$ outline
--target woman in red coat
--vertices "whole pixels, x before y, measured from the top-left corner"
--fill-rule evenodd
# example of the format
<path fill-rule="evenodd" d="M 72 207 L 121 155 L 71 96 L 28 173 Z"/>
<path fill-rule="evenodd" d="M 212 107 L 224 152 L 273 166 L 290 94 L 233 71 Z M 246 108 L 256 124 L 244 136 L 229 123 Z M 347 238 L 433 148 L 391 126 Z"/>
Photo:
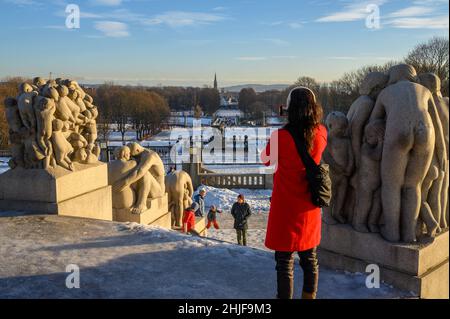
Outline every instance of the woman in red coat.
<path fill-rule="evenodd" d="M 315 299 L 318 285 L 318 265 L 316 247 L 320 244 L 321 234 L 321 209 L 312 203 L 307 181 L 305 167 L 299 155 L 293 138 L 287 130 L 281 129 L 273 133 L 268 144 L 261 155 L 264 165 L 275 165 L 274 184 L 265 243 L 266 247 L 275 251 L 278 289 L 278 299 L 293 299 L 293 291 L 294 253 L 298 252 L 300 259 L 300 265 L 304 273 L 304 281 L 302 298 L 309 299 Z M 292 90 L 289 96 L 287 106 L 288 110 L 288 125 L 295 127 L 303 138 L 309 152 L 317 164 L 320 162 L 322 154 L 327 144 L 327 132 L 325 127 L 320 124 L 323 114 L 321 106 L 317 104 L 315 94 L 309 89 L 301 87 Z"/>

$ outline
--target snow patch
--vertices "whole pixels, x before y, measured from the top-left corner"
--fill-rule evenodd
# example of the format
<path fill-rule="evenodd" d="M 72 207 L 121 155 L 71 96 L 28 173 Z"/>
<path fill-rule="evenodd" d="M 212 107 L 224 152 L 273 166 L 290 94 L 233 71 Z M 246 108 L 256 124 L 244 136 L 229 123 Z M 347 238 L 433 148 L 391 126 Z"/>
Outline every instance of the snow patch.
<path fill-rule="evenodd" d="M 203 188 L 207 191 L 205 199 L 205 203 L 207 211 L 212 205 L 214 205 L 225 212 L 230 212 L 233 204 L 237 201 L 238 194 L 241 194 L 245 196 L 245 201 L 249 204 L 251 208 L 253 213 L 265 213 L 269 212 L 270 208 L 270 201 L 272 190 L 261 190 L 239 189 L 220 189 L 208 186 L 200 186 L 197 190 L 194 195 L 198 194 L 199 190 Z"/>

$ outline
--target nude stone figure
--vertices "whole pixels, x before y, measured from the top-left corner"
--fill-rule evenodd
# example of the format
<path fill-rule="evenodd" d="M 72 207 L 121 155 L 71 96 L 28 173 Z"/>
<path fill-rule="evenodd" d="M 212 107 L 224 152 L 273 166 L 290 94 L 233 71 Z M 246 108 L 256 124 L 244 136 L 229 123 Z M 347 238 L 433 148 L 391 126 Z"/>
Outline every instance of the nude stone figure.
<path fill-rule="evenodd" d="M 9 138 L 11 154 L 11 158 L 8 163 L 9 167 L 13 169 L 17 167 L 25 167 L 24 150 L 23 135 L 26 131 L 24 132 L 15 132 L 11 130 L 9 132 Z"/>
<path fill-rule="evenodd" d="M 68 100 L 71 100 L 67 98 L 66 98 L 68 91 L 67 87 L 60 85 L 57 88 L 58 95 L 58 99 L 56 101 L 56 117 L 61 120 L 64 121 L 69 121 L 75 124 L 75 120 L 72 113 L 71 109 L 68 104 Z"/>
<path fill-rule="evenodd" d="M 449 102 L 448 97 L 444 98 L 440 90 L 441 84 L 439 77 L 432 73 L 419 74 L 419 82 L 431 91 L 442 126 L 444 132 L 444 136 L 446 149 L 445 153 L 447 158 L 446 165 L 438 168 L 438 178 L 432 185 L 430 190 L 428 202 L 436 220 L 440 224 L 440 228 L 444 229 L 448 228 L 448 192 L 447 192 L 449 185 L 449 110 Z M 437 157 L 436 154 L 433 158 L 433 165 L 437 166 Z M 440 206 L 440 213 L 437 212 L 438 206 Z M 439 200 L 439 205 L 436 204 Z"/>
<path fill-rule="evenodd" d="M 65 86 L 58 86 L 58 91 L 60 98 L 62 106 L 62 110 L 64 110 L 64 114 L 67 114 L 67 116 L 70 116 L 66 113 L 68 108 L 68 111 L 69 109 L 72 115 L 69 119 L 79 125 L 83 123 L 84 116 L 80 116 L 80 109 L 78 105 L 72 101 L 69 97 L 69 89 Z"/>
<path fill-rule="evenodd" d="M 13 169 L 16 167 L 25 167 L 24 156 L 23 136 L 27 129 L 23 125 L 18 108 L 17 101 L 15 98 L 7 98 L 4 100 L 5 110 L 5 114 L 7 122 L 9 126 L 9 139 L 11 151 L 11 159 L 8 164 Z"/>
<path fill-rule="evenodd" d="M 41 150 L 38 145 L 36 141 L 36 132 L 29 130 L 25 130 L 23 135 L 24 155 L 25 168 L 30 169 L 37 169 L 42 168 L 41 161 L 45 159 L 45 154 Z"/>
<path fill-rule="evenodd" d="M 53 133 L 53 129 L 52 122 L 54 118 L 54 114 L 56 109 L 55 103 L 53 99 L 45 98 L 40 99 L 36 109 L 35 108 L 35 113 L 37 121 L 37 129 L 36 133 L 38 145 L 45 155 L 45 159 L 43 163 L 43 168 L 47 169 L 51 166 L 55 167 L 56 163 L 53 155 L 53 151 L 52 144 L 50 141 Z"/>
<path fill-rule="evenodd" d="M 39 89 L 43 87 L 47 82 L 46 80 L 40 77 L 35 77 L 33 80 L 33 85 L 37 87 Z"/>
<path fill-rule="evenodd" d="M 349 178 L 353 172 L 354 162 L 350 138 L 346 135 L 348 128 L 348 121 L 346 115 L 340 112 L 331 112 L 326 119 L 326 123 L 328 130 L 328 144 L 323 156 L 324 161 L 330 166 L 330 174 L 332 181 L 332 192 L 334 196 L 331 209 L 332 216 L 341 223 L 344 223 L 351 220 L 352 216 L 346 216 L 343 211 L 347 190 Z"/>
<path fill-rule="evenodd" d="M 7 98 L 4 100 L 5 110 L 6 119 L 7 121 L 9 126 L 9 130 L 14 132 L 17 133 L 21 132 L 22 128 L 24 127 L 21 119 L 18 107 L 17 100 L 13 98 Z"/>
<path fill-rule="evenodd" d="M 422 221 L 425 225 L 427 234 L 430 237 L 435 237 L 440 230 L 439 224 L 436 220 L 431 207 L 427 199 L 430 197 L 430 190 L 433 184 L 438 180 L 439 176 L 439 168 L 432 163 L 422 184 L 421 191 L 421 204 L 419 212 L 419 218 L 417 228 L 417 237 L 421 236 L 423 231 L 423 227 Z"/>
<path fill-rule="evenodd" d="M 136 195 L 134 190 L 131 185 L 123 186 L 121 181 L 129 175 L 137 166 L 137 162 L 130 159 L 130 149 L 126 146 L 115 149 L 115 158 L 117 159 L 108 163 L 108 173 L 109 185 L 113 185 L 112 200 L 113 201 L 112 205 L 114 209 L 130 209 L 135 204 L 136 200 Z"/>
<path fill-rule="evenodd" d="M 380 93 L 369 122 L 386 118 L 386 132 L 381 167 L 383 220 L 380 231 L 383 237 L 389 241 L 396 242 L 402 240 L 410 243 L 416 241 L 416 229 L 421 203 L 421 187 L 431 163 L 434 148 L 436 147 L 440 163 L 444 163 L 442 153 L 444 145 L 442 126 L 435 125 L 438 116 L 434 102 L 430 91 L 421 85 L 408 81 L 416 73 L 408 66 L 402 65 L 393 68 L 390 73 L 389 86 Z"/>
<path fill-rule="evenodd" d="M 70 156 L 74 151 L 73 147 L 67 140 L 64 135 L 62 131 L 64 124 L 60 119 L 56 119 L 52 121 L 53 131 L 51 140 L 54 153 L 57 164 L 65 169 L 73 171 L 74 167 L 72 162 Z"/>
<path fill-rule="evenodd" d="M 154 195 L 149 198 L 159 198 L 165 194 L 165 172 L 164 165 L 159 155 L 155 152 L 151 150 L 146 149 L 137 143 L 131 143 L 127 145 L 129 146 L 131 152 L 131 156 L 138 161 L 138 171 L 136 175 L 137 176 L 143 175 L 145 171 L 149 171 L 151 175 L 155 178 L 159 185 L 159 187 L 151 192 Z"/>
<path fill-rule="evenodd" d="M 380 186 L 381 186 L 380 169 L 380 165 L 382 157 L 384 136 L 385 134 L 385 120 L 377 120 L 368 124 L 365 128 L 364 141 L 361 150 L 361 159 L 358 175 L 358 195 L 356 201 L 356 205 L 354 213 L 353 224 L 354 229 L 360 232 L 379 232 L 378 224 L 381 211 L 381 207 L 380 203 L 381 199 Z"/>
<path fill-rule="evenodd" d="M 352 141 L 352 146 L 355 162 L 355 168 L 359 169 L 360 154 L 360 150 L 363 139 L 364 128 L 368 121 L 372 112 L 377 96 L 386 85 L 388 80 L 388 76 L 380 72 L 370 72 L 363 81 L 360 87 L 360 92 L 361 96 L 351 105 L 347 116 L 349 123 L 349 135 Z"/>
<path fill-rule="evenodd" d="M 36 120 L 33 106 L 34 100 L 38 94 L 36 91 L 34 91 L 32 86 L 26 83 L 22 83 L 19 88 L 19 94 L 17 98 L 18 107 L 19 111 L 23 124 L 27 129 L 35 131 L 36 127 Z"/>
<path fill-rule="evenodd" d="M 168 194 L 169 209 L 171 213 L 172 217 L 172 226 L 178 227 L 182 227 L 182 219 L 184 210 L 188 208 L 192 203 L 192 198 L 194 191 L 192 182 L 191 178 L 187 172 L 181 171 L 176 171 L 168 174 L 165 179 L 166 186 Z"/>
<path fill-rule="evenodd" d="M 137 197 L 136 202 L 133 206 L 132 211 L 133 214 L 143 214 L 147 209 L 147 200 L 161 197 L 165 195 L 164 173 L 164 166 L 161 159 L 157 153 L 146 149 L 137 143 L 132 143 L 127 146 L 129 147 L 131 156 L 138 163 L 134 170 L 129 173 L 128 176 L 117 183 L 117 190 L 120 191 L 133 184 L 136 184 Z"/>

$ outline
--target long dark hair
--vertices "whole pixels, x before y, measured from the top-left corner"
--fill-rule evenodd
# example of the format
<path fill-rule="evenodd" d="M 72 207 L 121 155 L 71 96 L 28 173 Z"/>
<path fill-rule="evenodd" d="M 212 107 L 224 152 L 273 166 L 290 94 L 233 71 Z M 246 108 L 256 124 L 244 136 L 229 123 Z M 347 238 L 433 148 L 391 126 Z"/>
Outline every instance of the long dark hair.
<path fill-rule="evenodd" d="M 315 128 L 321 123 L 323 115 L 323 110 L 320 104 L 318 104 L 315 95 L 310 89 L 303 87 L 297 87 L 290 92 L 288 100 L 288 126 L 295 128 L 295 131 L 298 132 L 300 138 L 305 141 L 308 151 L 311 151 L 313 147 L 314 133 Z"/>

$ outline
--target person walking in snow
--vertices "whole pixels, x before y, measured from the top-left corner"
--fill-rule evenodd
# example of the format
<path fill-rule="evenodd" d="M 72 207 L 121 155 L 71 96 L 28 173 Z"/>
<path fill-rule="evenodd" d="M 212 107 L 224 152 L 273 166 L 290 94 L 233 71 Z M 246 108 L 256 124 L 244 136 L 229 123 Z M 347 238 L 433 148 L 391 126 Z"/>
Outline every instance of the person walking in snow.
<path fill-rule="evenodd" d="M 202 188 L 201 188 L 198 194 L 194 196 L 194 202 L 196 202 L 199 206 L 198 210 L 194 214 L 198 217 L 203 217 L 205 214 L 205 203 L 206 189 Z"/>
<path fill-rule="evenodd" d="M 212 225 L 213 225 L 216 230 L 220 229 L 219 225 L 217 221 L 217 213 L 222 213 L 222 211 L 218 210 L 215 205 L 212 205 L 207 215 L 207 218 L 208 222 L 206 228 L 209 229 L 210 229 Z"/>
<path fill-rule="evenodd" d="M 233 204 L 231 211 L 231 215 L 233 216 L 234 220 L 234 227 L 237 233 L 237 240 L 239 245 L 247 246 L 247 237 L 248 223 L 248 219 L 251 215 L 251 210 L 249 204 L 245 202 L 244 195 L 240 194 L 237 199 L 237 202 Z"/>
<path fill-rule="evenodd" d="M 193 202 L 191 206 L 184 211 L 183 216 L 183 232 L 187 234 L 196 234 L 198 233 L 194 230 L 196 221 L 195 218 L 195 213 L 198 209 L 198 204 L 194 202 Z"/>
<path fill-rule="evenodd" d="M 266 247 L 275 251 L 278 293 L 277 298 L 282 299 L 292 299 L 294 291 L 294 253 L 297 252 L 300 258 L 300 265 L 303 270 L 304 276 L 302 299 L 315 299 L 318 287 L 319 269 L 316 249 L 321 239 L 321 209 L 312 203 L 304 164 L 301 159 L 292 135 L 285 129 L 280 129 L 272 134 L 268 143 L 261 155 L 262 162 L 267 166 L 276 165 L 273 190 L 265 243 Z M 309 88 L 299 87 L 292 90 L 288 98 L 288 126 L 297 132 L 299 139 L 305 143 L 307 149 L 314 161 L 318 164 L 327 145 L 327 130 L 321 123 L 323 112 L 321 106 L 317 103 L 315 95 Z"/>

